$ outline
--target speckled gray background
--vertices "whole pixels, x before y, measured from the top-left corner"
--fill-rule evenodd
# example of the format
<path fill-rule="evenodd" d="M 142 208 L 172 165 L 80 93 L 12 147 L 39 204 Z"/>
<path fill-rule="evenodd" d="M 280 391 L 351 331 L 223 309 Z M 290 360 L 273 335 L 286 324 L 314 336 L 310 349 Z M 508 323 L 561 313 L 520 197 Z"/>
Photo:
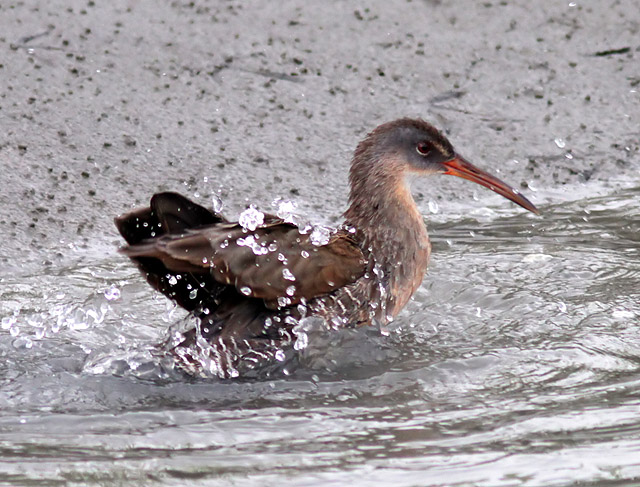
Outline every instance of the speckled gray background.
<path fill-rule="evenodd" d="M 348 161 L 358 139 L 378 124 L 400 116 L 423 116 L 447 132 L 459 152 L 520 188 L 547 211 L 566 200 L 638 181 L 640 161 L 640 14 L 635 0 L 590 2 L 548 1 L 482 2 L 425 0 L 372 2 L 232 1 L 33 1 L 0 3 L 0 261 L 4 272 L 39 272 L 41 266 L 57 266 L 115 252 L 119 241 L 111 217 L 147 200 L 154 191 L 169 189 L 199 195 L 205 205 L 212 193 L 219 191 L 231 216 L 251 202 L 266 210 L 275 197 L 292 198 L 311 218 L 335 223 L 346 202 Z M 416 184 L 416 193 L 423 209 L 431 198 L 447 213 L 445 199 L 477 206 L 471 195 L 489 199 L 490 193 L 450 177 Z"/>

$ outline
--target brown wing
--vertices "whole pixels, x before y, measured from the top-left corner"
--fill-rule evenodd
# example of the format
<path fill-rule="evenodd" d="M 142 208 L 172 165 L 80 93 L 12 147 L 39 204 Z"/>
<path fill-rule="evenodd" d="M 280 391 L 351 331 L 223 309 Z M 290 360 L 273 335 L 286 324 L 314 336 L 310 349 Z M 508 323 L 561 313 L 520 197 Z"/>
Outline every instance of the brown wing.
<path fill-rule="evenodd" d="M 335 234 L 326 245 L 315 245 L 308 234 L 301 233 L 297 227 L 276 219 L 272 220 L 254 231 L 248 231 L 237 224 L 222 223 L 201 227 L 179 236 L 170 235 L 123 249 L 124 253 L 133 258 L 152 257 L 161 261 L 169 271 L 197 273 L 208 272 L 218 282 L 233 286 L 243 295 L 263 299 L 266 305 L 272 309 L 298 303 L 303 299 L 308 300 L 353 282 L 363 275 L 365 259 L 356 243 L 345 233 Z"/>

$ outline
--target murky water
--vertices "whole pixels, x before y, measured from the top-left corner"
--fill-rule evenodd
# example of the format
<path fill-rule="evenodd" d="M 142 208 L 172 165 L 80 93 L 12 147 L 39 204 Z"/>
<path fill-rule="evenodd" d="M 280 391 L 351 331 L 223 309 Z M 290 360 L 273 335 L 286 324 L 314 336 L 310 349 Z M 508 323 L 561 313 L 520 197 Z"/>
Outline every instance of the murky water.
<path fill-rule="evenodd" d="M 522 486 L 591 485 L 638 485 L 640 474 L 640 187 L 567 203 L 543 206 L 541 219 L 503 205 L 458 217 L 448 207 L 429 219 L 435 251 L 427 279 L 387 337 L 372 329 L 313 336 L 298 365 L 260 380 L 204 381 L 172 376 L 152 354 L 152 345 L 162 339 L 168 326 L 184 316 L 150 291 L 131 264 L 115 253 L 75 267 L 3 276 L 0 291 L 0 485 L 337 485 L 357 479 L 357 485 Z"/>

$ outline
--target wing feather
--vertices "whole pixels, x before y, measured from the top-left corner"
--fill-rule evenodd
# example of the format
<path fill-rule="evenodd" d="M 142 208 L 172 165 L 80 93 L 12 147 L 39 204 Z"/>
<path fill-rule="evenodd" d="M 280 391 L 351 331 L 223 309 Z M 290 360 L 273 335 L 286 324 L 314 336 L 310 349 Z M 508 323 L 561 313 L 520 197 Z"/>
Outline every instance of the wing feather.
<path fill-rule="evenodd" d="M 356 242 L 345 232 L 336 233 L 326 245 L 314 245 L 308 233 L 303 234 L 296 226 L 271 217 L 265 224 L 254 231 L 248 231 L 238 224 L 222 223 L 199 227 L 179 235 L 168 235 L 125 248 L 124 253 L 131 257 L 151 257 L 161 260 L 168 269 L 176 272 L 209 273 L 219 283 L 233 286 L 243 295 L 264 300 L 266 306 L 273 309 L 286 305 L 292 305 L 330 292 L 353 282 L 363 275 L 366 261 Z"/>

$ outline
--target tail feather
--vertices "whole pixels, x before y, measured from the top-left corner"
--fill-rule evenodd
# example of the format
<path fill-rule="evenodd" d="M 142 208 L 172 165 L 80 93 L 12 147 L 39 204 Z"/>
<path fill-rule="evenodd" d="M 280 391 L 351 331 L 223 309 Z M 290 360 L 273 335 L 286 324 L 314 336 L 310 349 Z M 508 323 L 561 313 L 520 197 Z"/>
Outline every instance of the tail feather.
<path fill-rule="evenodd" d="M 116 226 L 129 245 L 120 250 L 135 262 L 152 287 L 174 301 L 197 318 L 199 325 L 184 333 L 182 341 L 176 345 L 174 334 L 162 347 L 175 357 L 180 368 L 193 375 L 202 375 L 206 372 L 221 377 L 231 377 L 248 374 L 266 365 L 281 366 L 285 349 L 292 353 L 293 336 L 290 330 L 292 326 L 286 323 L 272 324 L 271 318 L 277 319 L 277 311 L 266 308 L 263 299 L 251 299 L 237 291 L 234 286 L 220 283 L 213 278 L 208 267 L 195 265 L 187 260 L 174 260 L 162 249 L 172 236 L 183 235 L 202 227 L 228 223 L 221 216 L 174 193 L 161 193 L 153 196 L 149 207 L 134 210 L 115 219 Z"/>
<path fill-rule="evenodd" d="M 157 217 L 160 223 L 164 233 L 174 234 L 183 232 L 186 230 L 200 227 L 206 225 L 211 225 L 225 221 L 221 216 L 214 213 L 208 209 L 195 203 L 176 193 L 168 192 L 155 194 L 152 198 L 150 205 L 152 211 Z"/>
<path fill-rule="evenodd" d="M 123 253 L 127 254 L 138 266 L 151 286 L 189 311 L 196 311 L 207 308 L 211 310 L 217 308 L 217 298 L 225 287 L 218 283 L 206 272 L 180 272 L 170 271 L 160 259 L 154 257 L 155 249 L 154 240 L 168 234 L 183 233 L 192 229 L 225 221 L 221 216 L 175 193 L 166 192 L 157 194 L 152 197 L 150 207 L 137 209 L 116 218 L 115 223 L 119 231 L 130 246 L 123 248 Z"/>

